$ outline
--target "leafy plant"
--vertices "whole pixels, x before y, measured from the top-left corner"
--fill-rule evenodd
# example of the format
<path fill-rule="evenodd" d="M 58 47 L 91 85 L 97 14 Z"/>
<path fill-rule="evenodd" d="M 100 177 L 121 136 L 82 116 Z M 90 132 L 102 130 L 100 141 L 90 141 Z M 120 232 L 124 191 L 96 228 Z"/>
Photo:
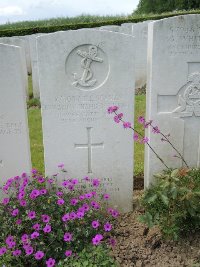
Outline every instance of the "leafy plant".
<path fill-rule="evenodd" d="M 155 184 L 145 191 L 144 195 L 141 201 L 142 206 L 145 208 L 145 213 L 140 217 L 140 221 L 144 222 L 150 227 L 157 225 L 159 226 L 164 236 L 169 238 L 178 239 L 181 233 L 184 233 L 188 231 L 192 231 L 196 230 L 200 228 L 200 169 L 193 169 L 183 168 L 181 169 L 169 170 L 165 171 L 161 174 L 155 175 L 156 180 Z"/>
<path fill-rule="evenodd" d="M 55 174 L 52 178 L 43 178 L 36 170 L 32 170 L 32 175 L 30 178 L 25 172 L 21 176 L 17 176 L 8 180 L 2 189 L 8 196 L 3 199 L 0 205 L 0 223 L 1 227 L 0 240 L 0 255 L 3 260 L 2 264 L 13 266 L 46 266 L 50 267 L 54 266 L 61 260 L 73 257 L 72 261 L 86 247 L 93 246 L 95 247 L 103 243 L 109 245 L 113 245 L 113 240 L 112 236 L 113 230 L 113 222 L 118 215 L 118 211 L 108 207 L 109 195 L 100 193 L 100 180 L 96 178 L 92 179 L 88 177 L 84 177 L 81 181 L 67 177 L 63 164 L 59 164 L 62 173 Z M 62 186 L 58 186 L 57 179 L 58 176 L 63 177 Z"/>

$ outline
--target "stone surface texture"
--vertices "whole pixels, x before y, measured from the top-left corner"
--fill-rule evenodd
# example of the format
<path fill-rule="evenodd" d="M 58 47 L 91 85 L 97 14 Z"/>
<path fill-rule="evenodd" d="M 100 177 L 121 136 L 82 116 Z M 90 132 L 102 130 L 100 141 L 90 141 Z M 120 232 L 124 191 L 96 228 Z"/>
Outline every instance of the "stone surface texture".
<path fill-rule="evenodd" d="M 0 103 L 0 175 L 1 179 L 0 182 L 1 186 L 9 178 L 18 175 L 20 175 L 24 172 L 30 173 L 31 168 L 30 151 L 27 117 L 26 101 L 23 77 L 21 48 L 2 44 L 0 44 L 0 57 L 1 61 L 0 68 L 0 90 L 1 94 Z"/>
<path fill-rule="evenodd" d="M 112 204 L 122 211 L 132 211 L 133 175 L 133 140 L 131 131 L 123 129 L 122 125 L 115 125 L 112 115 L 107 114 L 107 108 L 113 104 L 118 105 L 128 121 L 133 122 L 134 80 L 134 40 L 132 36 L 105 31 L 83 29 L 83 30 L 54 33 L 37 38 L 40 91 L 42 109 L 46 175 L 51 175 L 57 172 L 57 164 L 64 163 L 69 177 L 75 177 L 81 179 L 87 175 L 92 178 L 100 178 L 104 186 L 101 190 L 111 194 Z"/>
<path fill-rule="evenodd" d="M 153 126 L 157 125 L 164 134 L 170 134 L 170 140 L 184 157 L 190 167 L 200 167 L 200 15 L 186 15 L 165 19 L 150 23 L 149 27 L 148 60 L 147 105 L 147 120 L 153 119 Z M 167 142 L 162 142 L 161 137 L 152 133 L 152 129 L 150 127 L 146 132 L 151 144 L 170 168 L 185 166 L 182 161 L 175 156 L 179 155 L 171 148 Z M 161 171 L 164 167 L 149 149 L 150 148 L 146 147 L 145 162 L 145 186 L 148 187 L 153 180 L 153 174 Z"/>

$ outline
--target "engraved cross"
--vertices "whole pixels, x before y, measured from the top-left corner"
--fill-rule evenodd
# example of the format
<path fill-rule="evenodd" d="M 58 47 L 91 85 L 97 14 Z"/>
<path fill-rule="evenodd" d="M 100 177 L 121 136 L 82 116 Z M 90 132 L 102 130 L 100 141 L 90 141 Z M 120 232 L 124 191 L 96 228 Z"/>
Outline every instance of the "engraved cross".
<path fill-rule="evenodd" d="M 92 127 L 86 127 L 87 133 L 87 144 L 74 144 L 75 148 L 86 148 L 88 151 L 88 173 L 92 173 L 92 149 L 95 148 L 102 148 L 104 147 L 104 143 L 103 142 L 99 143 L 92 143 L 91 138 L 91 133 Z"/>

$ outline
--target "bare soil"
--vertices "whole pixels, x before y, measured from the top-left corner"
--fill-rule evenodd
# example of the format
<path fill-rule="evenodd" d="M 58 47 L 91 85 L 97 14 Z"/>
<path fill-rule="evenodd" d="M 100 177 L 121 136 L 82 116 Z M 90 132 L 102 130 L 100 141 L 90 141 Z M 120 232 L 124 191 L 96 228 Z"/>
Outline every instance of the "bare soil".
<path fill-rule="evenodd" d="M 112 254 L 119 264 L 120 267 L 130 267 L 134 266 L 139 267 L 185 267 L 200 267 L 200 232 L 192 232 L 186 236 L 182 237 L 180 241 L 174 241 L 164 240 L 157 226 L 149 230 L 146 226 L 138 221 L 138 216 L 144 212 L 139 204 L 139 200 L 143 192 L 143 186 L 142 177 L 138 177 L 135 179 L 134 202 L 134 210 L 133 212 L 121 215 L 117 223 L 116 236 L 117 243 L 112 252 Z"/>

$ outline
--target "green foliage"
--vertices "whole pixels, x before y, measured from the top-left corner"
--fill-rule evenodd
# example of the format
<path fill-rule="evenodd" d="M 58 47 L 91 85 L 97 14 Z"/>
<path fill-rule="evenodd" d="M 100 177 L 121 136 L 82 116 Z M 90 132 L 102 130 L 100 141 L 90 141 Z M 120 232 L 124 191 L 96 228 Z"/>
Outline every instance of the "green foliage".
<path fill-rule="evenodd" d="M 200 8 L 200 4 L 199 0 L 140 0 L 136 12 L 135 10 L 135 14 L 142 14 L 157 13 L 159 14 L 164 12 L 168 12 L 176 10 L 185 10 L 198 9 Z"/>
<path fill-rule="evenodd" d="M 145 191 L 144 195 L 141 201 L 142 206 L 145 208 L 145 214 L 140 217 L 140 221 L 144 222 L 150 227 L 157 225 L 159 226 L 164 236 L 168 238 L 172 238 L 176 240 L 181 234 L 189 231 L 194 230 L 200 229 L 200 169 L 177 169 L 164 172 L 155 176 L 156 179 L 155 184 Z"/>
<path fill-rule="evenodd" d="M 93 28 L 108 25 L 120 25 L 123 23 L 134 23 L 141 22 L 147 20 L 157 20 L 161 19 L 175 16 L 179 15 L 194 14 L 199 14 L 200 10 L 194 10 L 190 11 L 186 11 L 170 13 L 162 14 L 163 15 L 157 14 L 153 15 L 153 14 L 149 15 L 143 14 L 145 12 L 136 12 L 133 16 L 123 17 L 111 17 L 112 19 L 99 20 L 94 22 L 85 20 L 80 21 L 76 22 L 75 21 L 71 22 L 63 20 L 58 20 L 58 23 L 51 23 L 47 21 L 42 21 L 41 24 L 39 22 L 35 24 L 32 22 L 22 22 L 16 25 L 15 23 L 12 28 L 12 24 L 7 24 L 0 26 L 0 37 L 18 36 L 29 35 L 39 33 L 49 33 L 58 31 L 75 30 L 83 28 Z"/>
<path fill-rule="evenodd" d="M 117 266 L 114 261 L 113 258 L 110 257 L 108 253 L 108 249 L 104 246 L 100 245 L 101 246 L 95 247 L 89 246 L 84 249 L 79 254 L 77 257 L 68 258 L 58 263 L 58 266 L 63 267 L 69 267 L 67 266 L 74 267 L 115 267 Z"/>

